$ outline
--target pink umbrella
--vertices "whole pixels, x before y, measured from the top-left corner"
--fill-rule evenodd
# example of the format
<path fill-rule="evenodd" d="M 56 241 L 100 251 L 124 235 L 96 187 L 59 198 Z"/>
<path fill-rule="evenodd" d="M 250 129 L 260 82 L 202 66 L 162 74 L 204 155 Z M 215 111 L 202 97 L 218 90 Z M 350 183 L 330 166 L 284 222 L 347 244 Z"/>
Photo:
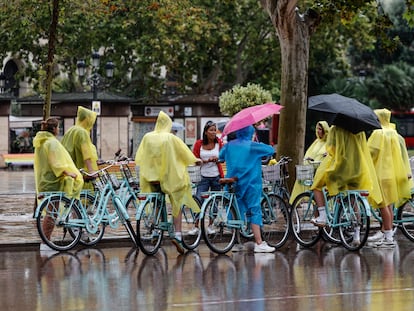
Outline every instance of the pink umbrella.
<path fill-rule="evenodd" d="M 271 103 L 265 103 L 265 104 L 253 106 L 246 108 L 235 114 L 225 126 L 222 133 L 222 136 L 226 136 L 230 133 L 259 122 L 274 114 L 278 114 L 283 107 L 283 106 L 277 104 Z"/>

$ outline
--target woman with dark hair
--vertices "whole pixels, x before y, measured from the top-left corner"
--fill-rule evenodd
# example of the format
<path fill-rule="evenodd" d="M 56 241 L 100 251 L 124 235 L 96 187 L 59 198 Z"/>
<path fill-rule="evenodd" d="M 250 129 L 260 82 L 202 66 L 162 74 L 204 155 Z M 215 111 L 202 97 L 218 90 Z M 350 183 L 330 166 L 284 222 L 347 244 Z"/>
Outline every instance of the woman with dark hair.
<path fill-rule="evenodd" d="M 35 149 L 34 156 L 34 172 L 36 189 L 36 193 L 55 191 L 61 191 L 65 192 L 67 197 L 71 198 L 74 197 L 79 198 L 83 185 L 83 178 L 66 149 L 56 137 L 59 131 L 59 121 L 55 118 L 49 118 L 41 123 L 41 129 L 36 135 L 33 141 L 33 145 Z M 54 228 L 54 219 L 45 219 L 43 225 L 45 234 L 50 236 Z M 42 243 L 39 250 L 49 250 L 48 245 Z"/>
<path fill-rule="evenodd" d="M 222 189 L 219 183 L 219 179 L 224 176 L 222 167 L 218 160 L 219 152 L 223 145 L 221 139 L 217 137 L 217 125 L 212 121 L 208 121 L 204 126 L 202 138 L 196 141 L 193 147 L 193 154 L 202 160 L 201 169 L 201 180 L 197 187 L 196 197 L 202 202 L 201 193 L 211 190 L 212 191 L 217 191 Z M 198 227 L 196 226 L 192 231 L 191 233 L 195 234 Z M 208 227 L 209 233 L 212 233 L 210 227 Z"/>

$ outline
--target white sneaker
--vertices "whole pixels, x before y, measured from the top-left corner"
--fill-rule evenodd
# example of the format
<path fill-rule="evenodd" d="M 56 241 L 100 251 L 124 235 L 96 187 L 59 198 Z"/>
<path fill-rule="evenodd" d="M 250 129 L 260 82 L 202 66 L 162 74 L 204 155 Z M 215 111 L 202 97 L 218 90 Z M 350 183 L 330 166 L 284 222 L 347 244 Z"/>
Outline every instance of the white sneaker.
<path fill-rule="evenodd" d="M 187 234 L 192 235 L 198 235 L 199 232 L 199 228 L 197 227 L 195 227 L 187 232 L 189 233 Z"/>
<path fill-rule="evenodd" d="M 384 233 L 382 231 L 378 231 L 373 235 L 368 237 L 367 242 L 377 242 L 383 239 L 384 237 Z"/>
<path fill-rule="evenodd" d="M 255 242 L 254 252 L 257 253 L 268 253 L 275 252 L 276 250 L 275 248 L 270 246 L 264 241 L 260 244 L 256 244 Z"/>
<path fill-rule="evenodd" d="M 384 238 L 376 242 L 375 243 L 375 247 L 380 248 L 394 248 L 396 245 L 396 243 L 394 239 L 388 239 L 384 237 Z"/>
<path fill-rule="evenodd" d="M 207 229 L 207 234 L 215 234 L 216 233 L 215 229 L 211 226 L 208 226 Z"/>

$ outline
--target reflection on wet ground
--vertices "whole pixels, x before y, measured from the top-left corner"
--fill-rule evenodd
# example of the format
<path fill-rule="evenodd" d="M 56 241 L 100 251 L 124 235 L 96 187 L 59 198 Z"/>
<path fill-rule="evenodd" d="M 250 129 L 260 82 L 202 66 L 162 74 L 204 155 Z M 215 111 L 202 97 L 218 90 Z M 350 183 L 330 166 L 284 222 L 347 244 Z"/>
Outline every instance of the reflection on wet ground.
<path fill-rule="evenodd" d="M 37 244 L 40 240 L 32 216 L 34 198 L 34 179 L 32 170 L 14 172 L 0 171 L 0 246 L 0 300 L 1 310 L 40 310 L 44 311 L 69 310 L 252 310 L 302 310 L 376 310 L 412 310 L 414 303 L 414 245 L 398 232 L 398 246 L 394 249 L 375 249 L 366 247 L 355 253 L 322 241 L 311 249 L 300 249 L 292 239 L 284 247 L 273 254 L 231 253 L 222 256 L 214 255 L 203 243 L 197 251 L 178 256 L 175 249 L 167 240 L 156 256 L 148 256 L 127 247 L 109 247 L 82 249 L 65 253 L 40 253 Z M 6 243 L 31 242 L 30 246 L 13 248 Z"/>
<path fill-rule="evenodd" d="M 178 255 L 173 247 L 166 245 L 154 256 L 147 256 L 130 248 L 83 249 L 66 253 L 42 253 L 38 251 L 2 252 L 0 261 L 1 277 L 0 293 L 3 310 L 142 310 L 346 310 L 412 310 L 414 302 L 414 252 L 411 242 L 401 239 L 396 250 L 364 248 L 359 254 L 322 242 L 312 249 L 297 249 L 294 241 L 274 254 L 232 253 L 220 256 L 212 254 L 203 244 L 197 252 L 189 252 L 184 255 Z"/>

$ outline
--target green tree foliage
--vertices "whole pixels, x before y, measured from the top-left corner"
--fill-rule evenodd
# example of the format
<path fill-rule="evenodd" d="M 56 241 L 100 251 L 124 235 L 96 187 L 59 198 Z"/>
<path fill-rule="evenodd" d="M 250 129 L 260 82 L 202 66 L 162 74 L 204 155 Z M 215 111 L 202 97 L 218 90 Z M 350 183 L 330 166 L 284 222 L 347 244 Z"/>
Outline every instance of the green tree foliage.
<path fill-rule="evenodd" d="M 257 105 L 272 101 L 272 97 L 271 93 L 260 86 L 260 85 L 248 83 L 247 86 L 236 85 L 230 90 L 228 90 L 222 93 L 219 99 L 219 106 L 222 113 L 226 115 L 232 116 L 241 110 L 248 107 Z"/>
<path fill-rule="evenodd" d="M 381 108 L 383 107 L 396 110 L 410 110 L 414 105 L 414 67 L 410 66 L 405 63 L 396 63 L 387 65 L 386 65 L 376 72 L 373 77 L 370 77 L 366 79 L 365 83 L 368 90 L 368 96 L 376 104 L 373 108 Z"/>

